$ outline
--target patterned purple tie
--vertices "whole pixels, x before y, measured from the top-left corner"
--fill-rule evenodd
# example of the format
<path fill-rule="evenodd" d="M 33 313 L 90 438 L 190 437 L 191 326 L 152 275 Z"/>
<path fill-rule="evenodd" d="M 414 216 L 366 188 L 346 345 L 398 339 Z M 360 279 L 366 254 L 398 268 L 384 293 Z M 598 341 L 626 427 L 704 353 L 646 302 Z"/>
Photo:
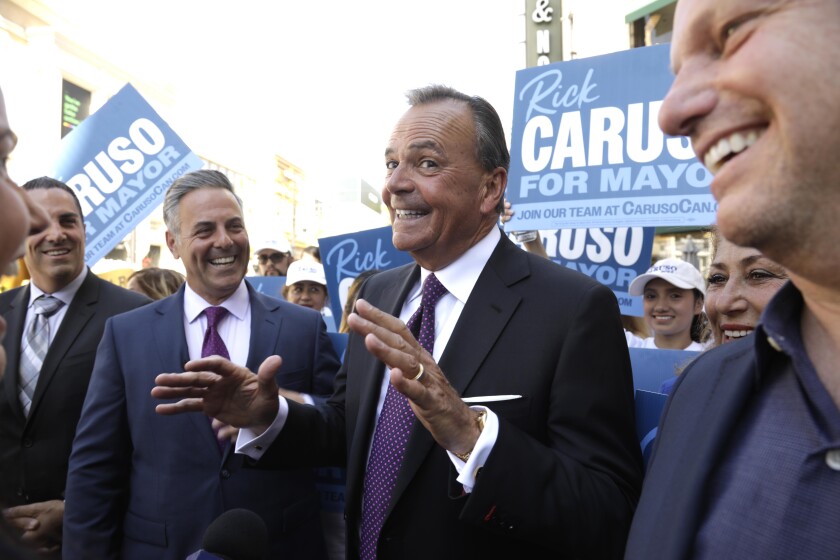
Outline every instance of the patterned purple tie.
<path fill-rule="evenodd" d="M 204 310 L 207 321 L 207 327 L 203 341 L 201 357 L 217 355 L 230 360 L 229 353 L 224 342 L 218 332 L 217 327 L 218 323 L 227 315 L 228 311 L 225 307 L 209 307 Z"/>
<path fill-rule="evenodd" d="M 377 544 L 394 487 L 399 469 L 403 460 L 410 433 L 415 420 L 415 416 L 406 397 L 394 389 L 390 382 L 376 428 L 364 480 L 363 506 L 360 555 L 362 560 L 374 560 L 377 555 Z M 435 332 L 435 305 L 447 291 L 433 273 L 424 281 L 421 305 L 406 324 L 423 348 L 433 354 Z"/>
<path fill-rule="evenodd" d="M 204 311 L 207 321 L 207 327 L 202 346 L 201 357 L 217 355 L 230 360 L 230 356 L 226 346 L 218 331 L 217 327 L 219 323 L 227 314 L 228 310 L 223 307 L 207 307 Z M 220 452 L 224 453 L 227 443 L 218 439 L 218 431 L 214 429 L 214 432 Z M 208 420 L 212 423 L 212 418 Z"/>

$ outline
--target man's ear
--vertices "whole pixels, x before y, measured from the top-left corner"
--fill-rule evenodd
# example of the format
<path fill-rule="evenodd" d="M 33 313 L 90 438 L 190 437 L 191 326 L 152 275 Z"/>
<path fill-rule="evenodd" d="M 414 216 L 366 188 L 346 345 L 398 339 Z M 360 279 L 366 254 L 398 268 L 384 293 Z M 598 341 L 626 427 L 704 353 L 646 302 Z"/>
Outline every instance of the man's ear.
<path fill-rule="evenodd" d="M 179 259 L 180 257 L 177 246 L 175 236 L 167 230 L 165 233 L 165 235 L 167 246 L 175 259 Z"/>
<path fill-rule="evenodd" d="M 500 214 L 499 209 L 501 207 L 507 183 L 507 171 L 502 167 L 498 167 L 486 174 L 482 187 L 481 198 L 481 209 L 483 214 L 493 214 L 497 216 Z"/>

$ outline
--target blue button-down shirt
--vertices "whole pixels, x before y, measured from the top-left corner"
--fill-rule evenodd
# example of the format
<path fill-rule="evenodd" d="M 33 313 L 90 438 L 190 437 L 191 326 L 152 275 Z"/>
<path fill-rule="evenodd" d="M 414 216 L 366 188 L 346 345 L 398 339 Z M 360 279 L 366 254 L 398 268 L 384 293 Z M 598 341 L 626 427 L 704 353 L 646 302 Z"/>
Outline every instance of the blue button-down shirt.
<path fill-rule="evenodd" d="M 708 504 L 697 536 L 693 559 L 746 558 L 777 559 L 840 559 L 840 411 L 819 379 L 813 364 L 806 353 L 801 335 L 802 296 L 792 283 L 788 283 L 769 304 L 755 335 L 756 370 L 759 390 L 747 405 L 709 485 Z"/>

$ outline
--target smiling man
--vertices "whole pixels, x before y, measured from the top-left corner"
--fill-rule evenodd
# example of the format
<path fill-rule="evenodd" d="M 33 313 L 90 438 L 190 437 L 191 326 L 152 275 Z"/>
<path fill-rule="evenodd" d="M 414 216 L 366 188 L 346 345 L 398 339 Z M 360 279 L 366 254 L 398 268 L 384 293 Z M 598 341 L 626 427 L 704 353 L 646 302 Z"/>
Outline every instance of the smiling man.
<path fill-rule="evenodd" d="M 840 558 L 840 371 L 840 221 L 840 96 L 840 60 L 835 49 L 840 30 L 840 3 L 835 0 L 680 0 L 676 7 L 671 58 L 676 78 L 660 109 L 660 123 L 665 133 L 690 136 L 696 154 L 715 175 L 710 188 L 718 202 L 717 225 L 727 240 L 758 251 L 788 269 L 790 279 L 768 303 L 753 334 L 728 343 L 702 355 L 680 375 L 660 426 L 640 503 L 632 528 L 626 556 L 630 559 L 805 558 Z"/>
<path fill-rule="evenodd" d="M 31 284 L 0 295 L 0 312 L 8 324 L 9 331 L 4 343 L 8 360 L 0 389 L 0 502 L 10 507 L 4 511 L 5 517 L 20 530 L 24 539 L 38 548 L 57 552 L 60 548 L 67 464 L 76 427 L 93 367 L 95 351 L 109 317 L 145 304 L 149 299 L 100 279 L 84 265 L 85 231 L 81 208 L 73 191 L 66 184 L 44 176 L 23 185 L 30 199 L 46 211 L 49 218 L 48 227 L 26 239 L 24 260 L 31 276 Z"/>
<path fill-rule="evenodd" d="M 290 390 L 313 395 L 329 395 L 338 362 L 318 312 L 254 292 L 244 280 L 250 253 L 241 203 L 227 178 L 218 171 L 201 170 L 180 177 L 167 192 L 164 203 L 167 244 L 174 257 L 182 260 L 186 269 L 186 284 L 178 293 L 108 323 L 97 357 L 91 384 L 75 440 L 68 479 L 64 559 L 182 559 L 201 547 L 202 535 L 213 520 L 229 508 L 246 508 L 258 513 L 271 528 L 270 558 L 325 559 L 314 480 L 311 469 L 273 471 L 245 468 L 243 458 L 232 453 L 224 435 L 216 435 L 207 417 L 181 418 L 174 422 L 156 415 L 150 393 L 157 373 L 182 370 L 188 360 L 216 354 L 255 369 L 267 356 L 283 352 L 285 361 L 276 381 Z"/>
<path fill-rule="evenodd" d="M 497 229 L 510 158 L 497 112 L 485 101 L 440 85 L 409 92 L 409 108 L 396 125 L 386 147 L 383 198 L 391 213 L 394 246 L 410 254 L 416 263 L 376 274 L 365 283 L 350 322 L 352 331 L 333 395 L 325 406 L 309 407 L 277 398 L 271 375 L 278 362 L 275 356 L 264 364 L 256 380 L 249 371 L 218 360 L 191 362 L 186 373 L 159 376 L 155 396 L 187 398 L 183 401 L 158 405 L 161 414 L 197 410 L 220 415 L 254 433 L 240 435 L 241 450 L 269 466 L 347 462 L 346 515 L 349 559 L 459 558 L 589 558 L 603 560 L 621 557 L 641 480 L 641 456 L 634 432 L 632 378 L 616 300 L 606 287 L 576 272 L 520 250 Z M 245 444 L 246 436 L 260 435 Z"/>

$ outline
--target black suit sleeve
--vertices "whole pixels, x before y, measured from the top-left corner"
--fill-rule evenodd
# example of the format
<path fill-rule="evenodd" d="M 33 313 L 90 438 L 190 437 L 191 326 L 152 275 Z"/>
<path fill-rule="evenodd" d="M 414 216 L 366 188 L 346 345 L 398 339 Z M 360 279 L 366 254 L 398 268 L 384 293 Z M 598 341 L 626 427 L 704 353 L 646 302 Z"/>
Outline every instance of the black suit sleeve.
<path fill-rule="evenodd" d="M 621 557 L 629 525 L 638 499 L 641 482 L 641 461 L 635 434 L 631 370 L 614 297 L 605 287 L 598 285 L 587 290 L 568 319 L 571 326 L 562 346 L 549 390 L 548 421 L 543 433 L 527 432 L 501 417 L 498 439 L 461 513 L 461 520 L 509 537 L 539 543 L 571 557 L 607 559 Z"/>

